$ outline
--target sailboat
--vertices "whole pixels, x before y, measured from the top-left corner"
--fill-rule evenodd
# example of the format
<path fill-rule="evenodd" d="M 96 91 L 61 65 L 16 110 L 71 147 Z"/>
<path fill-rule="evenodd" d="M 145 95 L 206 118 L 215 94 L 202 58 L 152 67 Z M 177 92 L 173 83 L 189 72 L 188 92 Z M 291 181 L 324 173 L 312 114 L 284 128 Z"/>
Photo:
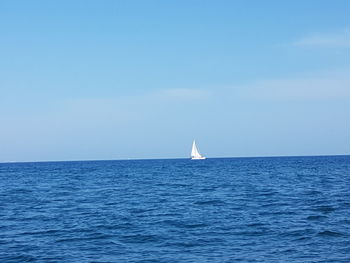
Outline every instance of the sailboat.
<path fill-rule="evenodd" d="M 203 156 L 199 153 L 197 146 L 196 145 L 195 139 L 193 142 L 191 154 L 191 159 L 194 160 L 202 160 L 207 158 Z"/>

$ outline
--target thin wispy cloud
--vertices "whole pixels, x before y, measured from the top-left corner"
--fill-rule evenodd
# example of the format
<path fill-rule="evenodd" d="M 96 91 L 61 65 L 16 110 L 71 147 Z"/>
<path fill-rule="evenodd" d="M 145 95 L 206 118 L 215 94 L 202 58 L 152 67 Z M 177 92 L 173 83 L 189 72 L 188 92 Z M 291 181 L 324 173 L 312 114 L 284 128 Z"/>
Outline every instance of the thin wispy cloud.
<path fill-rule="evenodd" d="M 315 74 L 307 77 L 278 79 L 262 80 L 256 82 L 246 87 L 243 97 L 246 99 L 276 101 L 280 102 L 287 101 L 333 101 L 350 100 L 350 70 L 342 70 L 335 72 L 324 72 Z"/>
<path fill-rule="evenodd" d="M 293 43 L 295 46 L 308 47 L 318 47 L 337 48 L 335 47 L 342 48 L 350 48 L 350 28 L 347 28 L 340 31 L 335 32 L 331 33 L 318 33 L 303 37 Z"/>
<path fill-rule="evenodd" d="M 153 93 L 150 94 L 150 97 L 152 97 L 155 99 L 163 99 L 175 101 L 194 101 L 201 100 L 205 99 L 209 97 L 210 93 L 208 90 L 200 89 L 179 88 L 175 88 L 177 89 L 166 89 Z"/>
<path fill-rule="evenodd" d="M 160 116 L 165 112 L 164 109 L 175 111 L 181 111 L 186 108 L 191 109 L 195 103 L 204 103 L 209 99 L 210 91 L 203 89 L 191 89 L 177 88 L 175 89 L 161 89 L 142 94 L 125 96 L 104 97 L 92 98 L 76 98 L 65 101 L 57 111 L 57 115 L 56 119 L 60 119 L 64 122 L 70 119 L 72 123 L 81 122 L 89 124 L 92 123 L 108 123 L 112 120 L 122 125 L 128 124 L 152 117 Z"/>
<path fill-rule="evenodd" d="M 133 105 L 164 104 L 162 103 L 172 104 L 176 104 L 180 102 L 198 102 L 203 101 L 209 98 L 210 94 L 210 90 L 200 89 L 178 88 L 174 88 L 170 89 L 159 89 L 151 91 L 147 93 L 135 95 L 122 96 L 89 98 L 78 98 L 69 100 L 66 105 L 70 108 L 77 109 L 81 108 L 83 109 L 87 108 L 94 109 L 103 109 L 107 111 L 114 109 L 123 107 L 129 110 Z"/>

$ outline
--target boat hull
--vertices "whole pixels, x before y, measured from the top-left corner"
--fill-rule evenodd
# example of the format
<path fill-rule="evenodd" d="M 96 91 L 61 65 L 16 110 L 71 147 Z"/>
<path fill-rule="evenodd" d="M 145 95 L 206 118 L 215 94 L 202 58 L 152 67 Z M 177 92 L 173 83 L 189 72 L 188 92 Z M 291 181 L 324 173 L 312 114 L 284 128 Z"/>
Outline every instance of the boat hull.
<path fill-rule="evenodd" d="M 206 159 L 206 157 L 192 157 L 191 160 L 202 160 Z"/>

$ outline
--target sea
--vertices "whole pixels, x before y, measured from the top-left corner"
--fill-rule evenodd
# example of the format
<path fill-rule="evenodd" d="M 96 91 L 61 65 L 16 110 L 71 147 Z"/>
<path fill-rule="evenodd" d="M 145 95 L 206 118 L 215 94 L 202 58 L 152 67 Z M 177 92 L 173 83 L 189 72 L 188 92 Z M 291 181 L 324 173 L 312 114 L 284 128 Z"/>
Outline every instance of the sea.
<path fill-rule="evenodd" d="M 187 159 L 93 161 L 10 163 L 0 163 L 0 262 L 40 262 L 44 263 L 55 262 L 79 263 L 84 262 L 211 262 L 350 262 L 350 156 L 320 156 L 316 157 L 225 158 L 212 158 L 196 161 Z"/>

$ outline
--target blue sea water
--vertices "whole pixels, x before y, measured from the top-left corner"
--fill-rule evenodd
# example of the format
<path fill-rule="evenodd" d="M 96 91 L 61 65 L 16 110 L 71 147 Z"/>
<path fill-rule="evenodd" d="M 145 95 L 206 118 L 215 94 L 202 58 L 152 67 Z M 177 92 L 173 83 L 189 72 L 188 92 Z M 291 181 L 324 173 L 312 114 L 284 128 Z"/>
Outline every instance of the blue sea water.
<path fill-rule="evenodd" d="M 321 157 L 238 158 L 209 159 L 202 161 L 193 161 L 185 159 L 165 160 L 87 161 L 81 162 L 5 163 L 0 164 L 0 262 L 189 262 L 350 262 L 350 156 L 325 156 Z"/>

